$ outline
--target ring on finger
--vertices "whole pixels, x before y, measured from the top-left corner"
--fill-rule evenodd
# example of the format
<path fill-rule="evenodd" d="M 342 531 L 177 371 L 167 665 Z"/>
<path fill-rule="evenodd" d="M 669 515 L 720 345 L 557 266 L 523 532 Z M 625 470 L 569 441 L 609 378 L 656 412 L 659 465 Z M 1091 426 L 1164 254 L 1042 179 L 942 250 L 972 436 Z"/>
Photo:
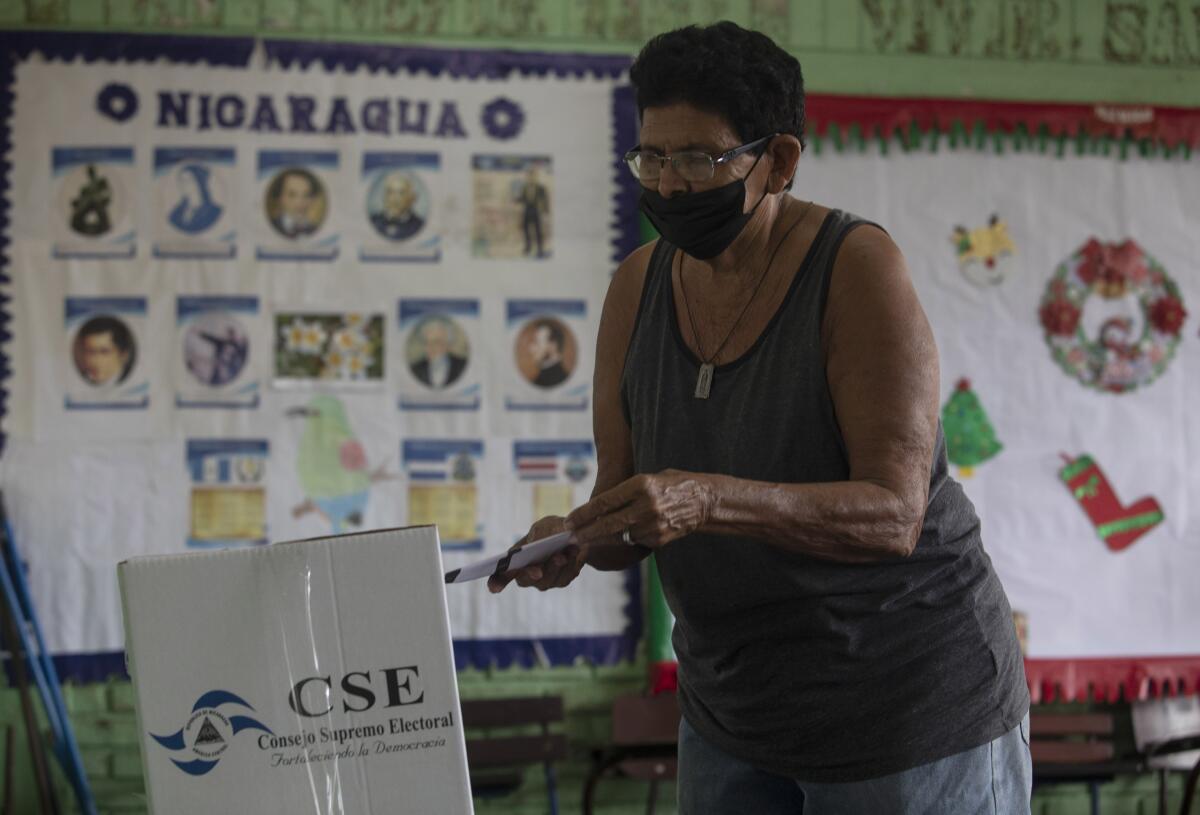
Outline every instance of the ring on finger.
<path fill-rule="evenodd" d="M 631 546 L 635 544 L 634 540 L 632 538 L 630 528 L 626 527 L 622 532 L 621 536 L 621 540 L 627 545 Z"/>

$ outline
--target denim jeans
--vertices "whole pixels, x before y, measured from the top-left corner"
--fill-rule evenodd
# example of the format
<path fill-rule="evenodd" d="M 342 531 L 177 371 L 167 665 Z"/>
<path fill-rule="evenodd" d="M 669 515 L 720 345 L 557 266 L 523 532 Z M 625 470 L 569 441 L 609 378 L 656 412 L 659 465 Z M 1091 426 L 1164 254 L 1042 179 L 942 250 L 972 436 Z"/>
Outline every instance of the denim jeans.
<path fill-rule="evenodd" d="M 864 781 L 843 783 L 814 783 L 798 781 L 759 770 L 704 741 L 684 719 L 680 724 L 678 754 L 678 815 L 918 815 L 1029 815 L 1033 768 L 1029 747 L 1029 714 L 1017 727 L 987 744 L 901 772 Z"/>

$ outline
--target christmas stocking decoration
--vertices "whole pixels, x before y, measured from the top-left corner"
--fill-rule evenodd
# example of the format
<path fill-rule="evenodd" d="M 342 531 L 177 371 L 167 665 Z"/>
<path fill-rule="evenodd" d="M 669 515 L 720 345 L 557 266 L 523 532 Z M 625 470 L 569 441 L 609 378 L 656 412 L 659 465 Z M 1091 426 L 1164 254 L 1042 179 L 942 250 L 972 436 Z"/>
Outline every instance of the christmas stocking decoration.
<path fill-rule="evenodd" d="M 1091 457 L 1085 454 L 1074 459 L 1064 455 L 1065 465 L 1058 474 L 1094 525 L 1100 537 L 1112 551 L 1119 551 L 1129 546 L 1160 523 L 1164 517 L 1161 507 L 1153 497 L 1144 497 L 1127 506 L 1122 505 L 1105 475 Z"/>

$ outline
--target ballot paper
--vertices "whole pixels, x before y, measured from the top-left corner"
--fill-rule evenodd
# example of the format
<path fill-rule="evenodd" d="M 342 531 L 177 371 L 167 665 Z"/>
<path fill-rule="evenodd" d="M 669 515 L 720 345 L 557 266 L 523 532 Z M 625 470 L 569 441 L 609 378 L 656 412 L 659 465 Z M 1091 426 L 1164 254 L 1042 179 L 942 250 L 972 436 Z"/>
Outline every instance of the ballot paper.
<path fill-rule="evenodd" d="M 528 544 L 518 549 L 509 551 L 503 555 L 488 558 L 445 573 L 445 584 L 462 583 L 500 574 L 544 561 L 571 543 L 571 532 L 562 532 Z"/>

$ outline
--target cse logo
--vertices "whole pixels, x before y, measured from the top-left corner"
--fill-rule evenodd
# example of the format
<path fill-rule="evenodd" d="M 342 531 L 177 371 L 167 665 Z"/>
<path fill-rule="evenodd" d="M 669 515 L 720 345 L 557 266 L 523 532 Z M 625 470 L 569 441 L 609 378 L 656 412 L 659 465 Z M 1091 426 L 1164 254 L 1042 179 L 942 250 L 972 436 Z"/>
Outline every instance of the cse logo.
<path fill-rule="evenodd" d="M 309 677 L 301 680 L 292 687 L 288 699 L 289 707 L 299 715 L 314 718 L 330 714 L 336 705 L 335 696 L 340 696 L 341 711 L 360 713 L 375 707 L 380 699 L 378 690 L 382 689 L 387 701 L 382 707 L 393 708 L 421 703 L 425 697 L 419 677 L 419 667 L 414 665 L 345 673 L 336 684 L 331 675 Z"/>

